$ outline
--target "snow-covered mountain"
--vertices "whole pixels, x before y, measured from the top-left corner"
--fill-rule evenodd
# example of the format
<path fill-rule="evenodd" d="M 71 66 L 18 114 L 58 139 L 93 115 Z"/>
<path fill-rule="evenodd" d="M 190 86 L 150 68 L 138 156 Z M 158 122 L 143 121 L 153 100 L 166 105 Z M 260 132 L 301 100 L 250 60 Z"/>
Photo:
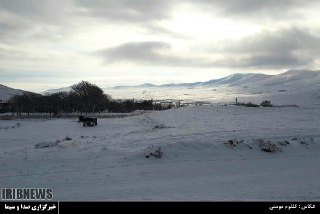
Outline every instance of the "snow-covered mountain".
<path fill-rule="evenodd" d="M 122 99 L 132 98 L 141 99 L 153 99 L 157 100 L 172 99 L 178 99 L 187 102 L 204 101 L 214 103 L 227 103 L 234 102 L 235 98 L 243 102 L 252 102 L 259 103 L 266 99 L 271 100 L 275 105 L 320 105 L 320 71 L 294 70 L 289 71 L 275 75 L 269 75 L 253 73 L 236 73 L 223 78 L 201 82 L 158 85 L 152 85 L 152 87 L 147 87 L 143 85 L 132 87 L 110 88 L 105 90 L 109 95 Z"/>
<path fill-rule="evenodd" d="M 267 78 L 255 83 L 256 84 L 258 83 L 263 86 L 275 86 L 279 85 L 284 86 L 293 86 L 297 87 L 302 86 L 310 86 L 319 85 L 320 81 L 320 71 L 311 71 L 295 70 L 291 70 L 284 73 L 277 75 L 271 76 Z"/>
<path fill-rule="evenodd" d="M 230 87 L 239 86 L 247 86 L 251 85 L 256 86 L 274 86 L 278 85 L 295 86 L 293 85 L 299 86 L 304 85 L 308 86 L 318 84 L 320 79 L 320 71 L 298 70 L 290 70 L 281 74 L 273 75 L 269 75 L 257 73 L 236 73 L 222 78 L 216 79 L 211 80 L 203 82 L 181 83 L 170 83 L 159 85 L 154 84 L 150 83 L 145 83 L 140 85 L 132 86 L 116 86 L 111 89 L 127 89 L 150 88 L 168 88 L 179 87 L 183 88 L 202 87 L 228 86 Z M 72 90 L 72 86 L 65 87 L 56 89 L 52 89 L 42 92 L 43 95 L 47 93 L 51 94 L 61 92 L 67 92 Z"/>
<path fill-rule="evenodd" d="M 315 84 L 319 83 L 320 77 L 320 71 L 296 70 L 290 70 L 286 72 L 276 75 L 270 75 L 255 73 L 236 73 L 219 79 L 215 79 L 204 82 L 182 83 L 174 83 L 159 85 L 148 83 L 136 86 L 117 86 L 113 89 L 134 88 L 144 88 L 163 87 L 161 88 L 168 87 L 198 87 L 203 86 L 201 87 L 222 86 L 220 85 L 229 86 L 254 85 L 266 86 L 279 85 L 285 84 L 288 85 L 295 85 L 293 84 L 302 85 L 306 85 Z"/>
<path fill-rule="evenodd" d="M 52 94 L 62 92 L 68 92 L 72 90 L 72 86 L 67 86 L 69 87 L 65 87 L 56 89 L 50 89 L 43 92 L 40 94 Z"/>
<path fill-rule="evenodd" d="M 18 89 L 11 88 L 4 85 L 0 84 L 0 103 L 3 102 L 5 102 L 15 95 L 19 94 L 23 94 L 24 92 L 28 92 L 26 91 L 25 91 Z"/>

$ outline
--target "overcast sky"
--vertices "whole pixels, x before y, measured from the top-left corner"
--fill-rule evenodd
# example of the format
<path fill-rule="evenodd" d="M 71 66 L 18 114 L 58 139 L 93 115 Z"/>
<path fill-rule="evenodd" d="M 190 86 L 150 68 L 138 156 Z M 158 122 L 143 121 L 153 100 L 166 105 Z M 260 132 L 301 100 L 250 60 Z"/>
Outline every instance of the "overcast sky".
<path fill-rule="evenodd" d="M 39 92 L 49 89 L 68 86 L 85 79 L 101 87 L 120 85 L 135 85 L 147 82 L 158 84 L 176 82 L 186 82 L 205 81 L 222 77 L 234 73 L 256 72 L 270 74 L 276 74 L 291 69 L 303 69 L 318 70 L 320 63 L 320 0 L 314 0 L 167 0 L 0 0 L 0 83 L 12 87 Z"/>

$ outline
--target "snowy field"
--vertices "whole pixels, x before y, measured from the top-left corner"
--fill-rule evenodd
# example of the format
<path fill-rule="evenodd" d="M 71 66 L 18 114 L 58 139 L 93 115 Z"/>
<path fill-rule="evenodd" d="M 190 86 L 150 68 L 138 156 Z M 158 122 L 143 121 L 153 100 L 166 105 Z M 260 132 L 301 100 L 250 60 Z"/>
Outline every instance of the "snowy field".
<path fill-rule="evenodd" d="M 143 200 L 172 200 L 239 201 L 269 201 L 320 200 L 320 113 L 318 105 L 272 108 L 251 108 L 231 106 L 203 106 L 187 107 L 158 112 L 148 112 L 136 116 L 121 118 L 106 118 L 98 119 L 98 127 L 84 127 L 74 119 L 54 119 L 48 120 L 38 119 L 0 120 L 0 183 L 2 188 L 26 188 L 30 187 L 45 188 L 53 188 L 54 200 L 86 200 L 103 201 L 118 200 L 122 201 Z M 163 153 L 162 158 L 157 158 L 149 154 L 160 147 Z"/>

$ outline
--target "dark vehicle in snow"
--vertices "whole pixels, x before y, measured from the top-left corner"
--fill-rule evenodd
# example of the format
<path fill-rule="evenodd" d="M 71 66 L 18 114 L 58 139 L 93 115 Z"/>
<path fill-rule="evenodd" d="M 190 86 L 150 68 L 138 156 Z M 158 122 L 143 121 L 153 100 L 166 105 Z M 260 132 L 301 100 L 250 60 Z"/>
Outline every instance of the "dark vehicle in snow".
<path fill-rule="evenodd" d="M 79 124 L 81 121 L 83 124 L 83 126 L 96 126 L 97 124 L 97 118 L 90 117 L 80 116 L 79 117 L 79 121 L 78 119 Z"/>

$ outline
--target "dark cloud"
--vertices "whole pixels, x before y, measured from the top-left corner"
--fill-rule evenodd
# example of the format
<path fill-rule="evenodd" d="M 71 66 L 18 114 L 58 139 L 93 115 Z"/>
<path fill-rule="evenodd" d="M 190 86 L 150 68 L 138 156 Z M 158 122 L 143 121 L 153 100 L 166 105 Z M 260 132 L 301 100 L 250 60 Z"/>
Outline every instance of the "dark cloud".
<path fill-rule="evenodd" d="M 93 17 L 103 22 L 105 21 L 113 23 L 122 24 L 130 24 L 146 29 L 151 32 L 156 34 L 160 34 L 169 35 L 175 37 L 186 37 L 161 26 L 158 22 L 162 20 L 170 20 L 174 7 L 179 1 L 169 0 L 128 0 L 116 0 L 118 1 L 110 0 L 76 0 L 74 5 L 78 8 L 77 15 L 91 17 Z"/>
<path fill-rule="evenodd" d="M 149 30 L 153 33 L 158 34 L 165 34 L 176 37 L 187 38 L 187 35 L 181 35 L 160 25 L 157 21 L 166 20 L 170 21 L 172 14 L 178 12 L 181 5 L 189 5 L 190 12 L 200 10 L 210 16 L 222 18 L 231 19 L 235 21 L 244 20 L 248 22 L 258 22 L 266 19 L 275 23 L 282 22 L 288 23 L 294 20 L 301 20 L 308 16 L 303 9 L 315 8 L 320 6 L 320 2 L 316 0 L 301 1 L 301 0 L 242 0 L 179 0 L 121 0 L 76 0 L 75 2 L 77 7 L 82 9 L 80 14 L 87 16 L 105 19 L 114 23 L 120 23 L 133 24 Z"/>
<path fill-rule="evenodd" d="M 211 12 L 215 15 L 225 16 L 225 18 L 237 16 L 253 18 L 251 17 L 254 16 L 267 17 L 275 19 L 275 14 L 278 19 L 282 17 L 288 18 L 288 16 L 298 16 L 297 10 L 300 10 L 304 8 L 310 7 L 310 5 L 319 5 L 319 0 L 310 0 L 306 1 L 296 0 L 246 0 L 178 0 L 129 0 L 76 0 L 75 2 L 77 6 L 83 8 L 82 12 L 91 16 L 106 18 L 114 21 L 135 22 L 135 23 L 140 22 L 144 23 L 164 19 L 169 19 L 173 10 L 179 10 L 179 5 L 184 5 L 188 4 L 191 11 L 193 6 L 196 9 L 201 9 L 207 12 Z"/>
<path fill-rule="evenodd" d="M 319 5 L 319 1 L 315 0 L 304 1 L 298 0 L 260 0 L 262 1 L 256 0 L 199 0 L 195 1 L 189 0 L 184 0 L 196 5 L 200 6 L 203 10 L 207 11 L 211 11 L 221 16 L 225 16 L 225 18 L 231 17 L 252 18 L 253 16 L 257 16 L 260 18 L 265 18 L 267 17 L 275 20 L 280 19 L 291 17 L 296 19 L 298 15 L 298 10 L 309 7 L 311 5 Z"/>
<path fill-rule="evenodd" d="M 142 62 L 148 62 L 153 63 L 159 61 L 161 61 L 161 57 L 159 53 L 159 51 L 164 50 L 170 50 L 170 44 L 163 42 L 155 41 L 151 41 L 149 42 L 135 42 L 123 44 L 118 46 L 99 51 L 97 52 L 98 54 L 103 56 L 105 61 L 110 63 L 111 62 L 123 61 Z"/>
<path fill-rule="evenodd" d="M 217 48 L 217 45 L 208 52 L 208 57 L 198 57 L 196 50 L 191 52 L 187 55 L 182 55 L 174 52 L 171 48 L 170 44 L 162 42 L 135 42 L 123 44 L 118 46 L 98 51 L 98 55 L 104 59 L 108 63 L 129 62 L 155 65 L 185 67 L 221 67 L 262 68 L 286 68 L 311 66 L 315 59 L 317 59 L 320 53 L 320 47 L 316 44 L 320 44 L 320 38 L 306 30 L 295 28 L 287 28 L 272 32 L 266 31 L 239 40 L 230 42 Z M 219 59 L 215 58 L 216 55 L 220 55 Z"/>
<path fill-rule="evenodd" d="M 271 55 L 269 54 L 262 54 L 254 55 L 244 60 L 243 66 L 247 67 L 251 67 L 262 68 L 262 67 L 269 68 L 283 68 L 294 67 L 299 66 L 297 67 L 304 66 L 308 66 L 312 61 L 312 59 L 305 58 L 301 58 L 289 52 L 284 54 L 279 53 L 275 53 Z"/>
<path fill-rule="evenodd" d="M 302 29 L 293 27 L 291 28 L 287 28 L 279 29 L 275 31 L 264 31 L 258 34 L 253 35 L 240 40 L 236 42 L 223 47 L 225 51 L 234 52 L 248 52 L 252 53 L 269 52 L 289 52 L 297 50 L 319 50 L 319 48 L 316 44 L 319 42 L 320 38 L 313 34 L 307 29 Z"/>
<path fill-rule="evenodd" d="M 118 46 L 97 51 L 96 54 L 103 58 L 106 63 L 112 63 L 127 62 L 143 64 L 158 65 L 164 66 L 187 67 L 209 67 L 213 66 L 213 61 L 208 59 L 193 57 L 181 56 L 174 53 L 171 49 L 171 45 L 168 43 L 155 41 L 147 42 L 135 42 L 123 44 Z"/>
<path fill-rule="evenodd" d="M 26 0 L 22 1 L 14 0 L 2 0 L 0 3 L 0 25 L 5 26 L 0 32 L 0 38 L 11 38 L 14 34 L 24 36 L 27 29 L 35 30 L 35 26 L 46 25 L 53 25 L 61 29 L 61 32 L 72 27 L 68 23 L 74 23 L 81 18 L 85 17 L 90 18 L 94 18 L 106 23 L 131 24 L 147 29 L 153 33 L 158 34 L 164 34 L 177 37 L 182 36 L 160 25 L 158 21 L 165 20 L 170 21 L 172 14 L 179 11 L 179 6 L 189 4 L 191 12 L 200 8 L 210 15 L 214 16 L 218 15 L 224 18 L 231 18 L 235 16 L 242 18 L 246 17 L 251 21 L 252 15 L 258 15 L 260 18 L 266 16 L 276 22 L 280 19 L 287 19 L 286 14 L 290 14 L 297 19 L 298 16 L 295 10 L 311 6 L 309 4 L 319 4 L 317 0 L 302 1 L 300 0 L 269 0 L 265 1 L 249 0 L 199 0 L 195 1 L 191 0 L 96 0 Z M 50 32 L 47 36 L 56 32 Z"/>
<path fill-rule="evenodd" d="M 26 41 L 30 42 L 31 40 L 36 41 L 39 39 L 43 39 L 49 41 L 55 39 L 68 30 L 71 22 L 74 21 L 73 16 L 74 10 L 77 10 L 73 6 L 71 0 L 57 0 L 53 1 L 49 0 L 26 0 L 22 1 L 14 0 L 0 0 L 0 38 L 2 41 L 14 43 L 18 41 Z"/>
<path fill-rule="evenodd" d="M 19 14 L 23 16 L 33 16 L 36 14 L 42 13 L 42 10 L 43 6 L 46 2 L 47 1 L 35 0 L 30 1 L 28 0 L 23 1 L 9 0 L 3 0 L 0 2 L 0 6 L 1 10 L 6 11 L 10 13 Z"/>
<path fill-rule="evenodd" d="M 26 0 L 22 1 L 18 0 L 0 0 L 0 11 L 10 14 L 14 14 L 17 16 L 21 16 L 25 18 L 31 18 L 38 21 L 57 21 L 61 19 L 63 15 L 67 13 L 72 7 L 72 1 L 68 0 L 54 0 L 56 1 L 48 0 Z"/>
<path fill-rule="evenodd" d="M 86 13 L 92 16 L 96 16 L 110 19 L 114 21 L 137 22 L 147 22 L 152 20 L 156 20 L 168 18 L 168 12 L 173 8 L 171 8 L 173 1 L 169 0 L 165 1 L 161 0 L 129 0 L 116 0 L 118 1 L 110 0 L 75 0 L 76 5 L 83 8 L 82 12 Z"/>
<path fill-rule="evenodd" d="M 208 8 L 206 9 L 217 11 L 221 14 L 224 13 L 229 15 L 236 14 L 241 14 L 250 16 L 250 14 L 279 13 L 283 14 L 292 11 L 292 9 L 300 9 L 319 2 L 316 0 L 310 0 L 306 1 L 296 0 L 267 0 L 263 1 L 251 0 L 199 0 L 195 1 L 191 0 L 118 0 L 47 0 L 26 0 L 22 1 L 18 0 L 0 0 L 0 6 L 1 10 L 27 17 L 34 17 L 39 16 L 46 19 L 58 19 L 61 15 L 70 13 L 74 15 L 76 11 L 84 15 L 106 18 L 114 21 L 137 22 L 145 22 L 170 18 L 173 11 L 177 9 L 176 6 L 181 5 L 188 4 L 195 7 Z"/>
<path fill-rule="evenodd" d="M 289 66 L 307 66 L 312 64 L 315 59 L 320 55 L 320 47 L 317 45 L 320 41 L 320 37 L 318 37 L 307 30 L 296 28 L 290 28 L 288 29 L 283 29 L 272 32 L 267 31 L 254 35 L 248 37 L 235 42 L 231 42 L 228 44 L 224 45 L 218 49 L 212 50 L 228 55 L 236 55 L 242 58 L 239 62 L 235 63 L 235 65 L 245 67 L 262 67 L 285 68 Z"/>

